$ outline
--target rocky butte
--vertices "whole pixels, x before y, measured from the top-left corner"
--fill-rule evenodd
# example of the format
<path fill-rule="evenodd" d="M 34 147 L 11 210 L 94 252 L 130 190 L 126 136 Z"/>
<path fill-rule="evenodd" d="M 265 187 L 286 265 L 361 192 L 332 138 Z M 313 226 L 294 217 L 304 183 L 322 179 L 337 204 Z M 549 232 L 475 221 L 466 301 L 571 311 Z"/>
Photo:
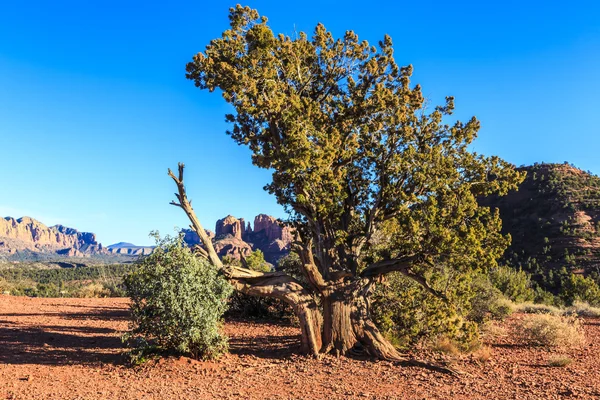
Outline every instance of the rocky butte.
<path fill-rule="evenodd" d="M 96 240 L 96 236 L 92 233 L 84 232 L 80 232 L 75 229 L 59 225 L 49 227 L 38 221 L 29 217 L 24 217 L 17 219 L 8 217 L 4 218 L 0 218 L 0 253 L 13 254 L 18 252 L 27 251 L 45 253 L 52 253 L 67 256 L 87 257 L 97 254 L 105 254 L 106 252 L 102 245 Z"/>
<path fill-rule="evenodd" d="M 253 227 L 242 218 L 237 218 L 230 215 L 216 222 L 215 233 L 207 231 L 212 239 L 216 250 L 220 257 L 229 256 L 237 259 L 248 256 L 253 250 L 261 250 L 264 254 L 265 260 L 275 265 L 278 259 L 289 253 L 292 240 L 292 233 L 291 228 L 284 226 L 274 217 L 264 214 L 259 214 L 254 219 Z M 183 230 L 185 242 L 189 245 L 196 245 L 200 242 L 197 234 L 190 230 Z"/>

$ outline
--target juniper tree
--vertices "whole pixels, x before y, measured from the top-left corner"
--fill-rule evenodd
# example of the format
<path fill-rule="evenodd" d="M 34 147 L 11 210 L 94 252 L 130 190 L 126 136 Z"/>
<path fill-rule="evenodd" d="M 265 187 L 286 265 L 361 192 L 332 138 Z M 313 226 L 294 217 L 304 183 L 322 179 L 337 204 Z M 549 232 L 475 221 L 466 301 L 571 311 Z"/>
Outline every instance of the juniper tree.
<path fill-rule="evenodd" d="M 282 272 L 265 273 L 222 265 L 186 197 L 181 163 L 178 176 L 168 171 L 179 187 L 177 204 L 186 211 L 206 248 L 205 256 L 220 268 L 237 289 L 249 294 L 279 298 L 293 306 L 302 327 L 302 349 L 307 353 L 345 353 L 357 347 L 380 359 L 402 358 L 370 319 L 368 299 L 375 282 L 394 270 L 417 282 L 433 295 L 450 302 L 444 290 L 431 284 L 431 274 L 440 268 L 461 273 L 495 265 L 510 239 L 500 234 L 501 223 L 497 213 L 478 206 L 475 198 L 493 193 L 505 194 L 522 180 L 520 174 L 501 158 L 478 155 L 469 148 L 481 125 L 475 117 L 466 122 L 447 123 L 454 108 L 453 97 L 447 97 L 445 104 L 428 110 L 420 85 L 411 85 L 412 66 L 397 66 L 391 39 L 388 35 L 375 48 L 349 30 L 338 40 L 320 23 L 310 38 L 303 32 L 294 37 L 275 35 L 256 10 L 239 6 L 230 9 L 230 27 L 187 64 L 187 76 L 199 88 L 220 92 L 234 112 L 225 116 L 232 127 L 228 133 L 238 144 L 250 147 L 253 165 L 272 171 L 272 181 L 265 187 L 287 211 L 297 236 L 293 249 L 301 258 L 304 282 Z M 385 247 L 381 245 L 380 233 L 386 227 Z"/>

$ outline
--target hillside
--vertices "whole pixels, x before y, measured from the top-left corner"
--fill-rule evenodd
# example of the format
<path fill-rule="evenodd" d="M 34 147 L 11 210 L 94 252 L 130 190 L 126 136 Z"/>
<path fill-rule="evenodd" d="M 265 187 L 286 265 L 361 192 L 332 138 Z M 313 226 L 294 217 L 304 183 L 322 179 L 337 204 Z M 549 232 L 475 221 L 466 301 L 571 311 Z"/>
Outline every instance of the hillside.
<path fill-rule="evenodd" d="M 600 178 L 568 164 L 537 164 L 533 166 L 518 168 L 528 173 L 519 190 L 503 197 L 493 196 L 480 200 L 480 204 L 499 208 L 503 224 L 503 231 L 512 235 L 512 244 L 505 254 L 503 262 L 532 273 L 535 280 L 551 290 L 559 287 L 562 278 L 571 273 L 581 273 L 592 276 L 598 280 L 600 276 Z"/>

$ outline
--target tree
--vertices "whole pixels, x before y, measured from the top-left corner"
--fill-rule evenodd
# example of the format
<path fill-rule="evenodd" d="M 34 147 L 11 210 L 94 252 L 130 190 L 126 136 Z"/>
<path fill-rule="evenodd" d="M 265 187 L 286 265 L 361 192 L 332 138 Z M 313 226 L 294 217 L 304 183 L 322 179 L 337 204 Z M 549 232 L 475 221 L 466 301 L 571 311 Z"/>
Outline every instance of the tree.
<path fill-rule="evenodd" d="M 374 283 L 387 273 L 398 271 L 444 301 L 452 301 L 431 279 L 435 271 L 444 268 L 459 274 L 496 265 L 510 238 L 501 236 L 499 213 L 478 206 L 475 198 L 493 193 L 503 194 L 516 187 L 523 177 L 499 157 L 484 157 L 469 150 L 479 128 L 479 121 L 446 123 L 455 106 L 452 96 L 429 113 L 419 85 L 411 86 L 412 66 L 400 67 L 394 61 L 391 37 L 386 36 L 375 49 L 350 30 L 338 40 L 319 23 L 310 39 L 303 32 L 294 38 L 282 35 L 275 36 L 259 12 L 239 5 L 229 10 L 230 28 L 187 63 L 187 75 L 200 89 L 219 90 L 235 112 L 225 117 L 234 126 L 228 134 L 240 145 L 249 146 L 255 166 L 272 170 L 272 181 L 265 187 L 288 212 L 297 236 L 293 249 L 300 257 L 306 284 L 283 272 L 263 273 L 236 267 L 223 267 L 186 197 L 181 163 L 178 176 L 168 171 L 178 186 L 176 206 L 183 207 L 206 248 L 205 256 L 220 267 L 237 289 L 252 295 L 277 297 L 293 306 L 302 326 L 302 350 L 312 354 L 326 353 L 345 354 L 351 350 L 364 350 L 377 358 L 402 359 L 394 347 L 386 341 L 370 318 L 369 299 Z M 387 235 L 381 239 L 384 226 Z"/>

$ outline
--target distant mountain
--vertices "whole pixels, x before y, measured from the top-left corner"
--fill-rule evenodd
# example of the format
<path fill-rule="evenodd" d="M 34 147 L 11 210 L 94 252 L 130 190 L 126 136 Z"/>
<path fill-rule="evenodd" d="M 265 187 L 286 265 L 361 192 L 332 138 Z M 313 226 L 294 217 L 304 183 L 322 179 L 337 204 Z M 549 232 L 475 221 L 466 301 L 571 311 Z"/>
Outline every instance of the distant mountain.
<path fill-rule="evenodd" d="M 125 242 L 120 242 L 115 244 L 114 244 L 107 247 L 108 252 L 112 254 L 118 254 L 135 256 L 151 254 L 154 249 L 154 246 L 137 246 L 131 243 Z"/>
<path fill-rule="evenodd" d="M 14 254 L 18 252 L 49 253 L 65 256 L 87 257 L 98 254 L 107 254 L 106 250 L 96 239 L 94 233 L 83 232 L 60 225 L 49 227 L 31 217 L 24 217 L 17 219 L 8 217 L 0 219 L 0 254 Z"/>
<path fill-rule="evenodd" d="M 141 246 L 137 246 L 131 243 L 125 242 L 120 242 L 107 246 L 108 249 L 121 248 L 135 247 L 139 247 Z"/>
<path fill-rule="evenodd" d="M 600 279 L 600 177 L 566 164 L 537 164 L 519 169 L 527 172 L 527 176 L 518 191 L 510 192 L 506 197 L 492 196 L 480 200 L 480 204 L 498 208 L 503 222 L 503 231 L 512 235 L 512 243 L 504 257 L 504 262 L 532 273 L 535 279 L 548 289 L 555 290 L 559 289 L 562 279 L 572 273 L 580 273 Z"/>

